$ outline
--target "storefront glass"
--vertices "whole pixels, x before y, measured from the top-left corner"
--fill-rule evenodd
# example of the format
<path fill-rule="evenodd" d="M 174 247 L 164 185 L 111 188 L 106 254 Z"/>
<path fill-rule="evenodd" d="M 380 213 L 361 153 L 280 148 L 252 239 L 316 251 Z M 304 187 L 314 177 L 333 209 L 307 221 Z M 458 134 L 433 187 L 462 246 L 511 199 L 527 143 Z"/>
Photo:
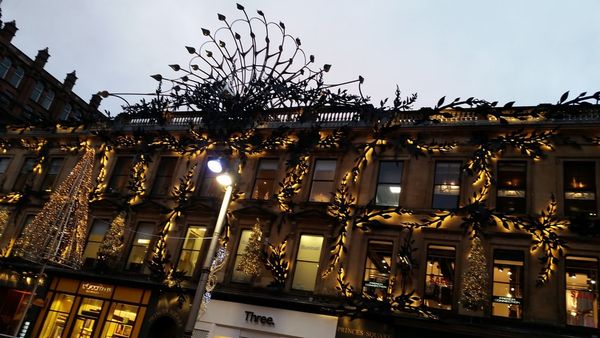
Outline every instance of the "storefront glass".
<path fill-rule="evenodd" d="M 576 257 L 567 257 L 566 264 L 566 290 L 567 324 L 570 325 L 598 328 L 598 290 L 597 285 L 598 261 L 596 258 Z"/>
<path fill-rule="evenodd" d="M 427 307 L 448 310 L 452 310 L 453 298 L 453 287 L 455 271 L 455 248 L 446 246 L 430 245 L 428 248 L 427 263 L 425 281 L 425 286 L 424 303 Z"/>
<path fill-rule="evenodd" d="M 76 317 L 74 326 L 71 334 L 71 338 L 84 338 L 91 337 L 94 332 L 97 325 L 100 314 L 104 301 L 96 299 L 88 298 L 83 298 L 78 310 Z"/>
<path fill-rule="evenodd" d="M 524 264 L 524 256 L 522 251 L 496 250 L 494 254 L 493 283 L 492 308 L 492 315 L 518 319 L 522 318 L 523 305 L 523 286 Z"/>
<path fill-rule="evenodd" d="M 40 336 L 42 338 L 48 338 L 61 337 L 66 335 L 65 328 L 74 300 L 75 296 L 64 294 L 56 294 L 53 300 L 42 329 Z"/>
<path fill-rule="evenodd" d="M 133 326 L 136 319 L 139 307 L 137 306 L 120 303 L 112 303 L 101 337 L 112 338 L 127 338 L 132 337 Z"/>

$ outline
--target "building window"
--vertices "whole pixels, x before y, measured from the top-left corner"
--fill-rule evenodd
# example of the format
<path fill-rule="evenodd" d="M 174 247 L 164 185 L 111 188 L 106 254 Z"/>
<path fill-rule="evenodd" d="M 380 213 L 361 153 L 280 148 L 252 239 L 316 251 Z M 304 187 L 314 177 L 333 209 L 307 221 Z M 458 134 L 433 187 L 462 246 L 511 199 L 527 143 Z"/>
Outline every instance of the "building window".
<path fill-rule="evenodd" d="M 171 191 L 172 185 L 171 187 L 173 176 L 176 168 L 178 157 L 161 157 L 158 168 L 152 189 L 152 194 L 159 196 L 164 196 L 168 195 Z"/>
<path fill-rule="evenodd" d="M 495 316 L 522 319 L 523 303 L 524 257 L 523 251 L 495 250 L 494 255 L 493 280 L 492 311 L 492 315 Z"/>
<path fill-rule="evenodd" d="M 240 239 L 237 250 L 235 256 L 234 265 L 232 275 L 232 281 L 240 283 L 248 283 L 251 281 L 251 277 L 241 271 L 238 270 L 239 264 L 240 264 L 247 246 L 248 246 L 249 240 L 253 230 L 246 229 L 248 230 L 242 230 L 240 237 Z"/>
<path fill-rule="evenodd" d="M 41 101 L 41 105 L 44 109 L 48 110 L 53 102 L 55 95 L 54 91 L 50 90 L 47 90 L 44 94 Z"/>
<path fill-rule="evenodd" d="M 152 238 L 154 230 L 155 224 L 150 222 L 140 222 L 139 224 L 133 240 L 130 253 L 127 262 L 126 266 L 126 270 L 134 272 L 141 272 L 145 273 L 147 270 L 145 267 L 146 254 Z"/>
<path fill-rule="evenodd" d="M 453 305 L 453 288 L 455 272 L 455 262 L 456 252 L 454 247 L 437 245 L 429 245 L 427 253 L 427 263 L 425 281 L 425 286 L 424 303 L 427 307 L 447 310 L 451 310 Z"/>
<path fill-rule="evenodd" d="M 565 214 L 573 216 L 582 215 L 597 216 L 596 199 L 595 162 L 589 161 L 565 161 L 563 166 L 564 174 L 564 188 Z"/>
<path fill-rule="evenodd" d="M 107 317 L 101 337 L 130 338 L 132 335 L 133 324 L 135 323 L 139 309 L 139 306 L 132 305 L 121 303 L 112 303 L 110 307 L 108 317 Z"/>
<path fill-rule="evenodd" d="M 389 279 L 392 272 L 392 264 L 393 242 L 385 241 L 371 240 L 368 244 L 366 261 L 365 263 L 363 283 L 363 292 L 380 299 L 386 296 L 389 284 Z"/>
<path fill-rule="evenodd" d="M 260 159 L 258 168 L 255 179 L 254 186 L 252 193 L 252 199 L 269 199 L 272 193 L 278 168 L 278 160 L 274 159 Z"/>
<path fill-rule="evenodd" d="M 458 207 L 460 188 L 460 182 L 461 162 L 436 162 L 434 178 L 434 187 L 432 207 L 434 209 L 449 209 Z"/>
<path fill-rule="evenodd" d="M 130 156 L 125 156 L 121 157 L 118 157 L 112 174 L 110 182 L 108 186 L 108 192 L 115 193 L 120 192 L 124 192 L 127 186 L 128 180 L 129 175 L 132 168 L 132 164 L 133 158 Z"/>
<path fill-rule="evenodd" d="M 375 204 L 381 206 L 398 206 L 400 197 L 401 189 L 403 166 L 403 161 L 381 161 L 379 165 L 378 181 L 377 186 Z"/>
<path fill-rule="evenodd" d="M 73 305 L 75 296 L 58 293 L 55 295 L 45 320 L 40 336 L 44 338 L 51 337 L 62 337 L 66 336 L 67 332 L 64 333 L 69 314 Z"/>
<path fill-rule="evenodd" d="M 84 267 L 89 268 L 93 267 L 96 263 L 98 251 L 102 243 L 110 225 L 108 220 L 102 219 L 96 219 L 93 223 L 89 234 L 86 246 L 84 252 L 83 256 L 84 262 Z"/>
<path fill-rule="evenodd" d="M 204 168 L 205 168 L 203 177 L 202 178 L 199 191 L 200 196 L 205 197 L 219 197 L 220 194 L 222 194 L 222 190 L 215 178 L 220 174 L 212 172 L 205 164 Z M 213 157 L 208 157 L 206 163 L 211 160 L 217 159 Z"/>
<path fill-rule="evenodd" d="M 49 167 L 43 181 L 41 189 L 45 192 L 51 192 L 55 184 L 57 178 L 61 170 L 63 163 L 63 158 L 51 158 Z"/>
<path fill-rule="evenodd" d="M 2 189 L 2 187 L 4 183 L 7 170 L 11 160 L 11 158 L 7 157 L 0 157 L 0 192 Z"/>
<path fill-rule="evenodd" d="M 37 81 L 34 86 L 31 94 L 30 99 L 35 102 L 38 102 L 44 90 L 44 86 L 42 82 L 41 81 Z"/>
<path fill-rule="evenodd" d="M 12 65 L 12 61 L 7 57 L 4 57 L 2 61 L 1 63 L 0 61 L 0 77 L 4 79 L 8 73 Z"/>
<path fill-rule="evenodd" d="M 193 276 L 197 263 L 200 257 L 206 232 L 206 227 L 194 226 L 189 226 L 184 241 L 177 265 L 178 270 L 184 271 L 186 276 L 190 277 Z"/>
<path fill-rule="evenodd" d="M 35 162 L 35 158 L 27 158 L 23 164 L 21 168 L 20 173 L 15 182 L 13 189 L 15 191 L 22 191 L 26 185 L 31 185 L 33 177 L 33 169 Z"/>
<path fill-rule="evenodd" d="M 69 118 L 72 108 L 71 104 L 67 103 L 66 103 L 63 108 L 61 115 L 59 117 L 60 120 L 65 121 Z"/>
<path fill-rule="evenodd" d="M 294 275 L 292 283 L 292 289 L 307 291 L 313 291 L 316 283 L 319 267 L 319 265 L 324 237 L 317 235 L 301 235 L 296 260 Z"/>
<path fill-rule="evenodd" d="M 92 332 L 95 332 L 104 303 L 104 301 L 99 299 L 89 298 L 82 298 L 82 299 L 75 317 L 75 323 L 72 329 L 71 337 L 91 337 Z"/>
<path fill-rule="evenodd" d="M 334 186 L 334 180 L 337 160 L 316 160 L 314 168 L 309 200 L 312 202 L 330 202 Z"/>
<path fill-rule="evenodd" d="M 579 257 L 569 256 L 566 260 L 566 303 L 567 323 L 568 325 L 598 328 L 598 289 L 597 285 L 598 269 L 598 258 Z"/>
<path fill-rule="evenodd" d="M 9 80 L 9 82 L 13 87 L 18 88 L 24 76 L 24 71 L 22 67 L 18 66 L 19 67 L 16 67 Z"/>
<path fill-rule="evenodd" d="M 500 161 L 498 165 L 497 192 L 496 205 L 496 211 L 512 214 L 514 213 L 521 214 L 526 213 L 526 196 L 527 174 L 527 163 L 522 161 Z"/>

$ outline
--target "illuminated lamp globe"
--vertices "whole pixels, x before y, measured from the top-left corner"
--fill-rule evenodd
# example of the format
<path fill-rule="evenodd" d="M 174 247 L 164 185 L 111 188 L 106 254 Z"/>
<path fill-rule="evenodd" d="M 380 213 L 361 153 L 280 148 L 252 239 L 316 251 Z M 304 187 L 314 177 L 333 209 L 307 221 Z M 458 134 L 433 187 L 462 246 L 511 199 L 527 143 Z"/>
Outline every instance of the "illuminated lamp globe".
<path fill-rule="evenodd" d="M 230 175 L 228 174 L 221 174 L 216 177 L 217 182 L 222 185 L 225 186 L 230 186 L 232 183 L 232 179 Z"/>
<path fill-rule="evenodd" d="M 223 171 L 223 167 L 221 163 L 218 159 L 213 159 L 208 161 L 207 165 L 210 171 L 214 173 L 220 173 Z"/>

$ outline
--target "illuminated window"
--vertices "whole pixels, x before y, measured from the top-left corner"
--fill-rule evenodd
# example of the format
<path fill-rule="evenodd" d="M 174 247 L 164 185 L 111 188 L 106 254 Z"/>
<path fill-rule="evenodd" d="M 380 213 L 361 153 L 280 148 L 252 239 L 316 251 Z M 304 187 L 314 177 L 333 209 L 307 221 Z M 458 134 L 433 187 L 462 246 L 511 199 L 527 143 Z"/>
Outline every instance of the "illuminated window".
<path fill-rule="evenodd" d="M 41 81 L 37 81 L 34 86 L 31 93 L 30 99 L 35 102 L 38 102 L 44 90 L 44 86 L 42 82 Z"/>
<path fill-rule="evenodd" d="M 75 323 L 72 330 L 71 335 L 72 338 L 77 337 L 91 337 L 95 331 L 98 324 L 104 301 L 97 299 L 87 298 L 83 298 L 76 314 L 75 319 Z"/>
<path fill-rule="evenodd" d="M 73 305 L 75 296 L 58 293 L 55 295 L 45 320 L 40 334 L 40 338 L 47 338 L 62 337 L 66 336 L 65 327 L 68 320 L 69 314 Z"/>
<path fill-rule="evenodd" d="M 133 158 L 130 156 L 122 156 L 117 158 L 108 187 L 108 192 L 115 193 L 120 192 L 120 193 L 124 192 L 127 186 L 128 182 L 128 178 L 130 173 L 132 169 L 132 164 Z"/>
<path fill-rule="evenodd" d="M 112 303 L 110 307 L 101 337 L 127 338 L 132 337 L 132 333 L 139 309 L 138 306 L 120 303 Z"/>
<path fill-rule="evenodd" d="M 314 168 L 313 176 L 309 200 L 312 202 L 330 202 L 334 186 L 334 180 L 337 160 L 316 160 Z"/>
<path fill-rule="evenodd" d="M 524 267 L 524 255 L 522 251 L 499 250 L 494 250 L 493 280 L 492 309 L 492 315 L 496 316 L 521 319 L 523 310 L 523 289 Z"/>
<path fill-rule="evenodd" d="M 153 195 L 163 196 L 167 195 L 171 192 L 173 176 L 176 168 L 178 157 L 162 157 L 160 160 L 157 172 L 154 181 L 152 192 Z"/>
<path fill-rule="evenodd" d="M 455 274 L 455 262 L 456 252 L 454 247 L 435 245 L 428 245 L 427 260 L 425 283 L 424 303 L 427 307 L 447 310 L 451 310 L 453 305 L 453 289 Z"/>
<path fill-rule="evenodd" d="M 565 277 L 566 283 L 566 305 L 567 323 L 568 325 L 598 328 L 598 289 L 597 285 L 598 269 L 598 258 L 577 257 L 571 256 L 566 258 L 566 273 Z"/>
<path fill-rule="evenodd" d="M 321 254 L 324 239 L 323 236 L 313 235 L 302 235 L 300 238 L 297 257 L 296 258 L 294 275 L 292 283 L 292 288 L 298 290 L 313 291 L 315 287 L 318 273 Z"/>
<path fill-rule="evenodd" d="M 461 162 L 436 162 L 434 181 L 434 187 L 432 207 L 434 209 L 449 209 L 458 207 L 460 188 L 460 182 Z"/>
<path fill-rule="evenodd" d="M 110 224 L 108 220 L 102 219 L 96 219 L 93 223 L 90 230 L 87 243 L 84 252 L 83 256 L 84 262 L 84 267 L 90 268 L 94 266 L 97 259 L 97 254 L 100 247 L 103 241 Z"/>
<path fill-rule="evenodd" d="M 381 206 L 398 206 L 401 192 L 402 175 L 403 167 L 403 161 L 381 161 L 379 165 L 378 182 L 377 186 L 375 204 Z"/>
<path fill-rule="evenodd" d="M 220 186 L 216 180 L 216 178 L 220 173 L 215 173 L 208 169 L 208 168 L 205 164 L 204 169 L 204 174 L 201 181 L 199 192 L 200 196 L 205 197 L 217 197 L 222 196 L 223 190 Z M 208 161 L 217 159 L 213 157 L 208 157 L 206 164 Z"/>
<path fill-rule="evenodd" d="M 13 87 L 18 88 L 24 76 L 24 71 L 22 67 L 18 66 L 19 67 L 16 67 L 9 80 L 9 82 Z"/>
<path fill-rule="evenodd" d="M 193 226 L 189 226 L 185 238 L 177 266 L 180 271 L 185 271 L 185 276 L 193 276 L 197 263 L 200 258 L 207 227 Z"/>
<path fill-rule="evenodd" d="M 0 77 L 4 79 L 8 73 L 12 65 L 12 61 L 7 57 L 4 57 L 2 61 L 1 63 L 0 61 Z"/>
<path fill-rule="evenodd" d="M 13 191 L 22 191 L 26 185 L 31 186 L 34 175 L 33 173 L 33 169 L 35 162 L 35 158 L 26 158 L 21 168 L 20 173 L 17 178 L 13 187 Z"/>
<path fill-rule="evenodd" d="M 278 167 L 278 160 L 274 159 L 260 159 L 252 193 L 252 199 L 269 199 L 273 190 L 274 185 Z"/>
<path fill-rule="evenodd" d="M 239 265 L 243 257 L 245 250 L 248 245 L 249 241 L 252 231 L 250 230 L 243 230 L 241 233 L 239 242 L 235 257 L 234 265 L 232 273 L 232 281 L 240 283 L 249 283 L 252 277 L 238 270 Z"/>
<path fill-rule="evenodd" d="M 573 216 L 582 215 L 597 216 L 596 195 L 595 162 L 589 161 L 566 161 L 563 163 L 564 179 L 564 190 L 565 214 Z"/>
<path fill-rule="evenodd" d="M 371 240 L 368 244 L 366 261 L 365 265 L 363 283 L 363 292 L 378 298 L 385 297 L 388 289 L 390 276 L 392 273 L 392 261 L 393 243 L 388 241 L 383 241 Z"/>
<path fill-rule="evenodd" d="M 44 109 L 48 110 L 53 102 L 55 95 L 54 91 L 50 90 L 46 90 L 46 91 L 42 97 L 40 104 Z"/>
<path fill-rule="evenodd" d="M 141 272 L 146 273 L 147 269 L 145 266 L 146 254 L 152 238 L 154 231 L 155 224 L 148 222 L 140 222 L 136 231 L 126 266 L 126 270 L 136 272 Z"/>
<path fill-rule="evenodd" d="M 499 161 L 498 166 L 497 193 L 496 206 L 496 210 L 500 212 L 521 214 L 526 213 L 526 196 L 527 174 L 527 164 L 523 161 Z"/>
<path fill-rule="evenodd" d="M 42 191 L 47 192 L 51 192 L 53 189 L 57 178 L 62 168 L 63 162 L 63 158 L 52 158 L 49 162 L 49 167 L 47 171 L 41 186 Z"/>

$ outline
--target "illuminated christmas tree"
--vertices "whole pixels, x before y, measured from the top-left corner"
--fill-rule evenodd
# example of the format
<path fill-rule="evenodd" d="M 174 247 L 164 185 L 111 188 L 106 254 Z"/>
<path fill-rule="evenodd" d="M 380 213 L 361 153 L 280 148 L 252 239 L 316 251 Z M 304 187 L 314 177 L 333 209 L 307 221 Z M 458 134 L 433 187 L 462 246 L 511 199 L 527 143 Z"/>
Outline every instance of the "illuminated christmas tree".
<path fill-rule="evenodd" d="M 487 307 L 489 298 L 488 291 L 488 280 L 487 261 L 484 249 L 480 239 L 477 235 L 471 242 L 471 250 L 468 256 L 467 267 L 463 275 L 463 284 L 460 297 L 460 301 L 465 309 L 472 311 L 476 311 L 483 310 Z"/>
<path fill-rule="evenodd" d="M 120 260 L 124 247 L 124 237 L 126 217 L 125 212 L 121 212 L 115 217 L 110 226 L 98 251 L 97 257 L 100 264 L 107 267 L 113 266 Z"/>
<path fill-rule="evenodd" d="M 94 159 L 94 153 L 93 149 L 88 149 L 67 177 L 50 196 L 49 200 L 25 228 L 22 236 L 15 245 L 16 254 L 28 260 L 39 262 L 48 261 L 46 262 L 77 268 L 81 266 L 83 252 L 88 231 L 88 200 L 89 194 L 93 187 L 92 180 L 92 174 Z"/>
<path fill-rule="evenodd" d="M 237 270 L 242 272 L 247 275 L 253 277 L 258 277 L 261 273 L 262 269 L 263 241 L 263 236 L 259 218 L 254 225 L 248 242 Z"/>

